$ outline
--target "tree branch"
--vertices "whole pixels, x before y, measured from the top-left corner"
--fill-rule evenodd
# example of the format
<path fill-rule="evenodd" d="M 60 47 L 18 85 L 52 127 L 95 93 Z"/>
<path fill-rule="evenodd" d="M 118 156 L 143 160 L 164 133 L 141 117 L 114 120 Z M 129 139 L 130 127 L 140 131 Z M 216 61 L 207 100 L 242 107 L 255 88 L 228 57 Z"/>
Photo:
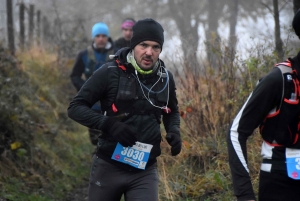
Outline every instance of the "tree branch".
<path fill-rule="evenodd" d="M 268 5 L 263 2 L 260 3 L 267 8 L 272 14 L 273 16 L 273 11 Z"/>

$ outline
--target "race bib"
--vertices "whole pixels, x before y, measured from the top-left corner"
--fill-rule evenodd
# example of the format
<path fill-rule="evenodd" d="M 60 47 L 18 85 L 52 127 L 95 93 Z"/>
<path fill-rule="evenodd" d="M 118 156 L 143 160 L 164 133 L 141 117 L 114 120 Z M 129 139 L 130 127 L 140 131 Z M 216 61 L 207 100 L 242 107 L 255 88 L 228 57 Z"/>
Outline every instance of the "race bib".
<path fill-rule="evenodd" d="M 293 179 L 298 180 L 300 179 L 300 149 L 296 149 L 286 148 L 286 163 L 288 176 Z"/>
<path fill-rule="evenodd" d="M 131 147 L 123 147 L 119 142 L 117 145 L 111 158 L 111 159 L 127 164 L 139 169 L 145 169 L 146 165 L 148 161 L 151 150 L 153 146 L 154 145 L 139 142 L 135 142 L 137 143 Z"/>

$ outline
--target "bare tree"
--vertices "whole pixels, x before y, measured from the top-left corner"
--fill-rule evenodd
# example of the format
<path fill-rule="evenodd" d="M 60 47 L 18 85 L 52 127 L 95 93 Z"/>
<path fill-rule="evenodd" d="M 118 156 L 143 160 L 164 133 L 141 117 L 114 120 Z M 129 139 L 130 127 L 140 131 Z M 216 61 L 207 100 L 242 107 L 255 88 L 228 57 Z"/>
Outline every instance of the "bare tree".
<path fill-rule="evenodd" d="M 32 46 L 33 42 L 34 25 L 34 5 L 32 4 L 30 4 L 29 9 L 29 21 L 28 36 L 28 44 L 29 48 Z"/>
<path fill-rule="evenodd" d="M 182 0 L 172 1 L 174 0 L 169 0 L 168 3 L 170 9 L 171 15 L 173 18 L 175 22 L 180 33 L 181 43 L 182 48 L 184 55 L 185 60 L 195 57 L 195 53 L 197 50 L 199 39 L 198 31 L 199 21 L 199 14 L 201 13 L 201 9 L 195 9 L 200 7 L 198 5 L 198 1 L 192 0 L 187 5 L 186 1 Z"/>
<path fill-rule="evenodd" d="M 208 8 L 207 6 L 208 13 L 207 15 L 208 17 L 207 21 L 208 27 L 205 32 L 206 36 L 206 48 L 207 58 L 212 68 L 217 66 L 218 55 L 218 51 L 220 50 L 220 38 L 219 34 L 217 30 L 219 26 L 219 21 L 222 9 L 224 6 L 224 2 L 221 2 L 217 0 L 208 0 Z"/>
<path fill-rule="evenodd" d="M 47 17 L 45 16 L 43 16 L 42 25 L 42 29 L 43 41 L 44 45 L 48 43 L 50 39 L 49 33 L 51 29 L 49 21 Z"/>
<path fill-rule="evenodd" d="M 53 26 L 53 32 L 55 41 L 57 46 L 58 54 L 57 62 L 59 62 L 61 58 L 62 54 L 62 41 L 63 33 L 61 20 L 59 11 L 58 9 L 57 0 L 52 0 L 52 4 L 55 14 L 55 18 Z"/>
<path fill-rule="evenodd" d="M 280 23 L 279 15 L 280 11 L 279 7 L 278 0 L 273 0 L 271 7 L 272 5 L 273 7 L 273 9 L 270 7 L 269 2 L 267 2 L 261 1 L 261 4 L 266 8 L 273 14 L 275 25 L 274 29 L 275 43 L 275 50 L 280 60 L 283 60 L 284 54 L 283 47 L 283 43 L 281 38 Z"/>
<path fill-rule="evenodd" d="M 21 51 L 22 50 L 24 49 L 25 41 L 25 26 L 24 22 L 25 16 L 25 6 L 23 2 L 22 1 L 19 5 L 19 18 L 20 32 L 19 37 Z"/>
<path fill-rule="evenodd" d="M 11 54 L 14 55 L 15 53 L 15 48 L 14 37 L 14 33 L 13 16 L 13 7 L 12 9 L 13 0 L 6 0 L 7 14 L 7 28 L 8 40 L 8 44 Z"/>
<path fill-rule="evenodd" d="M 169 0 L 168 3 L 170 10 L 170 15 L 174 20 L 179 30 L 182 43 L 182 47 L 185 59 L 190 59 L 195 56 L 194 52 L 197 51 L 199 40 L 199 36 L 198 31 L 200 24 L 205 28 L 206 50 L 207 57 L 211 65 L 215 67 L 219 56 L 220 46 L 221 39 L 219 33 L 218 34 L 219 23 L 221 19 L 225 21 L 229 20 L 230 26 L 230 38 L 229 43 L 233 50 L 235 49 L 236 37 L 236 28 L 238 16 L 238 12 L 239 0 L 228 0 L 220 1 L 216 0 L 198 1 L 189 1 L 189 3 L 185 2 L 187 1 L 179 0 L 173 1 Z M 249 3 L 240 4 L 245 13 L 249 7 Z M 227 5 L 229 16 L 223 13 L 223 10 Z M 233 52 L 232 60 L 234 57 L 234 50 Z"/>
<path fill-rule="evenodd" d="M 279 59 L 283 60 L 284 55 L 283 48 L 283 43 L 281 37 L 280 28 L 279 13 L 278 4 L 278 0 L 273 0 L 274 13 L 275 29 L 275 49 L 278 55 Z"/>
<path fill-rule="evenodd" d="M 237 42 L 236 30 L 238 15 L 239 0 L 231 0 L 230 3 L 231 3 L 230 8 L 230 16 L 229 21 L 230 27 L 229 40 L 228 46 L 230 49 L 232 53 L 230 55 L 231 62 L 232 61 L 234 60 L 236 44 Z"/>
<path fill-rule="evenodd" d="M 40 21 L 41 16 L 41 12 L 39 9 L 37 12 L 37 17 L 36 21 L 37 19 L 36 23 L 37 31 L 36 35 L 37 45 L 40 46 L 40 23 L 41 19 Z"/>

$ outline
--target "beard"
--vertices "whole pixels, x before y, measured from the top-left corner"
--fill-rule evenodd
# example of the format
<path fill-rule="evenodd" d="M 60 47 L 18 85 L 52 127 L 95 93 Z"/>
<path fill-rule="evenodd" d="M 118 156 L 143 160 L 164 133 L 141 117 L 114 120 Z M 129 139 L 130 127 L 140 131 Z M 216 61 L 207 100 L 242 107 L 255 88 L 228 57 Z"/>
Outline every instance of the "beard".
<path fill-rule="evenodd" d="M 153 69 L 153 68 L 155 64 L 155 63 L 151 57 L 152 56 L 144 56 L 143 58 L 142 56 L 140 63 L 138 63 L 139 67 L 143 70 L 149 70 Z M 149 66 L 150 64 L 149 65 L 145 64 L 143 64 L 143 62 L 147 63 L 151 63 L 151 66 Z"/>

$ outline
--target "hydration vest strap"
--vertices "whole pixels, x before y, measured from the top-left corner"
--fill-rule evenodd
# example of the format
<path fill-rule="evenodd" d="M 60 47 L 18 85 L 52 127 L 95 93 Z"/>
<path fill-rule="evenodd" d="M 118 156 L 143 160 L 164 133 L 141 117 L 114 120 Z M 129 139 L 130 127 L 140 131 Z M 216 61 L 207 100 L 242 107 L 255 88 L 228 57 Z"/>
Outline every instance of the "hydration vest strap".
<path fill-rule="evenodd" d="M 291 61 L 287 59 L 286 61 L 276 64 L 275 66 L 281 66 L 279 65 L 283 66 L 281 65 L 286 66 L 292 68 L 292 66 Z"/>
<path fill-rule="evenodd" d="M 285 146 L 277 143 L 278 142 L 273 143 L 267 142 L 269 141 L 264 140 L 264 142 L 270 146 L 279 147 L 283 147 Z"/>
<path fill-rule="evenodd" d="M 128 113 L 122 113 L 115 116 L 110 116 L 117 120 L 122 121 L 124 121 L 130 117 L 134 115 L 152 115 L 152 113 L 155 117 L 159 125 L 160 123 L 161 125 L 161 112 L 159 110 L 149 111 L 136 111 L 134 110 Z M 114 103 L 113 106 L 114 108 Z"/>
<path fill-rule="evenodd" d="M 157 109 L 148 111 L 147 110 L 143 111 L 142 110 L 138 111 L 134 110 L 131 112 L 130 113 L 131 117 L 133 115 L 149 115 L 153 114 L 155 117 L 159 125 L 161 122 L 161 110 Z"/>
<path fill-rule="evenodd" d="M 151 111 L 143 110 L 145 111 L 141 110 L 137 111 L 133 109 L 133 110 L 128 113 L 127 112 L 123 113 L 116 108 L 115 103 L 114 102 L 112 105 L 112 110 L 114 113 L 118 113 L 120 114 L 115 117 L 122 117 L 122 121 L 123 121 L 128 118 L 132 116 L 133 115 L 149 115 L 153 114 L 155 117 L 158 123 L 161 124 L 161 120 L 162 110 L 158 109 L 150 110 Z M 116 62 L 118 66 L 122 71 L 126 71 L 128 69 L 117 59 L 115 59 Z M 169 113 L 171 112 L 170 108 L 168 108 L 163 112 Z M 140 99 L 144 99 L 146 98 L 137 96 L 136 98 L 135 96 L 135 100 Z"/>
<path fill-rule="evenodd" d="M 91 45 L 87 47 L 88 57 L 88 59 L 93 61 L 96 62 L 96 60 L 93 48 Z"/>
<path fill-rule="evenodd" d="M 280 69 L 282 73 L 282 74 L 289 73 L 293 73 L 293 71 L 291 67 L 284 65 L 276 65 L 276 67 Z"/>
<path fill-rule="evenodd" d="M 290 61 L 289 60 L 285 60 L 287 61 L 277 64 L 276 67 L 277 67 L 281 70 L 282 74 L 287 73 L 289 73 L 297 75 L 297 71 L 293 68 Z M 293 79 L 295 86 L 296 96 L 299 96 L 300 94 L 300 84 L 298 79 Z"/>
<path fill-rule="evenodd" d="M 286 60 L 289 62 L 284 62 L 277 64 L 276 65 L 277 69 L 278 67 L 282 73 L 283 84 L 282 89 L 282 96 L 280 104 L 278 108 L 278 110 L 280 110 L 284 97 L 284 88 L 285 86 L 284 81 L 285 83 L 284 74 L 287 73 L 292 73 L 292 69 L 291 64 L 289 60 Z"/>

